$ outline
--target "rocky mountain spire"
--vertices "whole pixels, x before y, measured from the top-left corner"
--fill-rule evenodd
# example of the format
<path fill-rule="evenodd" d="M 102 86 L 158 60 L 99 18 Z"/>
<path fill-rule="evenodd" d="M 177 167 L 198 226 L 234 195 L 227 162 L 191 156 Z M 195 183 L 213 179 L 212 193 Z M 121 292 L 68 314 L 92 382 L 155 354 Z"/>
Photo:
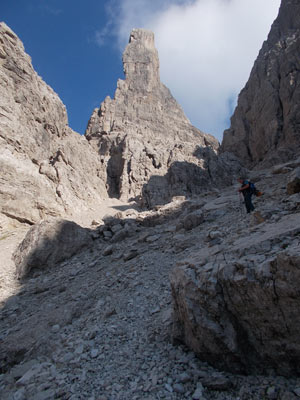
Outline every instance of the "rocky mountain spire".
<path fill-rule="evenodd" d="M 86 132 L 86 137 L 89 141 L 100 154 L 102 163 L 106 170 L 106 180 L 109 196 L 125 199 L 141 197 L 144 205 L 150 206 L 168 201 L 175 195 L 189 195 L 198 193 L 218 183 L 225 184 L 229 178 L 226 174 L 227 165 L 221 160 L 217 159 L 218 142 L 215 138 L 200 131 L 191 125 L 181 108 L 166 87 L 160 82 L 158 53 L 154 46 L 154 37 L 153 33 L 144 29 L 134 29 L 130 35 L 129 43 L 126 48 L 123 57 L 125 80 L 119 80 L 114 99 L 107 97 L 99 109 L 95 109 L 90 119 Z"/>
<path fill-rule="evenodd" d="M 300 93 L 300 66 L 299 62 L 300 42 L 300 4 L 298 0 L 282 0 L 278 16 L 273 24 L 267 40 L 263 45 L 245 88 L 240 93 L 238 103 L 231 121 L 231 127 L 224 134 L 222 145 L 223 151 L 229 151 L 235 154 L 248 166 L 260 165 L 262 167 L 271 165 L 288 160 L 300 154 L 300 113 L 299 109 Z"/>
<path fill-rule="evenodd" d="M 154 35 L 151 31 L 143 29 L 133 29 L 130 35 L 129 43 L 126 48 L 123 55 L 123 65 L 125 74 L 129 89 L 138 92 L 146 93 L 151 92 L 160 85 L 159 66 L 159 59 L 157 51 L 154 44 Z"/>

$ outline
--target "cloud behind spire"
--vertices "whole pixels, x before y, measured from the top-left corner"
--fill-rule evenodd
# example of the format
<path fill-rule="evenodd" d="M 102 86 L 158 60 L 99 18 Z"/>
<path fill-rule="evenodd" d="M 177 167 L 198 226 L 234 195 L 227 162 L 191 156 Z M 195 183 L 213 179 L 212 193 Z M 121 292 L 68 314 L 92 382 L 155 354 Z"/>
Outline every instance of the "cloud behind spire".
<path fill-rule="evenodd" d="M 183 108 L 192 123 L 200 129 L 213 134 L 221 141 L 224 128 L 228 127 L 229 122 L 238 94 L 248 79 L 252 66 L 278 12 L 280 0 L 213 0 L 167 0 L 163 1 L 159 0 L 113 0 L 108 3 L 108 11 L 111 16 L 109 23 L 111 28 L 110 33 L 117 37 L 118 46 L 122 52 L 128 41 L 129 32 L 135 27 L 141 27 L 151 29 L 155 34 L 155 44 L 158 50 L 160 61 L 161 81 L 167 85 Z"/>

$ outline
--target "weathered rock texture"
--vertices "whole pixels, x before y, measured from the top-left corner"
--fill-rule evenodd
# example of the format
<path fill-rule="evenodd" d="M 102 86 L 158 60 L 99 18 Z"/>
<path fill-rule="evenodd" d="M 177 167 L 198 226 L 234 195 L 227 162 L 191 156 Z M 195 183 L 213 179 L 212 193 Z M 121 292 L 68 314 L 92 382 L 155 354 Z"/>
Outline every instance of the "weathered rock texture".
<path fill-rule="evenodd" d="M 90 232 L 94 239 L 91 246 L 76 252 L 74 256 L 56 265 L 32 271 L 30 278 L 7 287 L 1 278 L 3 271 L 3 256 L 1 260 L 0 279 L 0 400 L 27 399 L 144 399 L 260 400 L 264 399 L 293 400 L 299 399 L 299 380 L 290 373 L 284 379 L 282 373 L 299 368 L 299 263 L 300 194 L 287 195 L 286 190 L 288 175 L 300 165 L 300 161 L 280 166 L 275 172 L 255 172 L 258 185 L 265 188 L 264 196 L 254 199 L 255 206 L 265 221 L 252 226 L 238 207 L 237 186 L 225 188 L 221 193 L 211 192 L 186 201 L 181 197 L 161 207 L 141 212 L 131 209 L 124 210 L 113 217 L 105 216 L 105 223 Z M 182 297 L 175 297 L 181 316 L 186 309 L 185 333 L 194 338 L 193 344 L 202 341 L 202 348 L 214 350 L 213 354 L 199 354 L 219 366 L 226 361 L 239 372 L 252 369 L 256 373 L 251 376 L 218 371 L 206 362 L 201 361 L 190 348 L 170 343 L 172 304 L 171 290 L 169 280 L 170 272 Z M 0 236 L 0 255 L 7 247 L 14 236 Z M 260 358 L 258 367 L 267 369 L 269 376 L 261 376 L 253 365 Z M 14 268 L 8 268 L 7 276 L 14 274 Z M 268 369 L 274 365 L 279 375 Z M 60 234 L 60 241 L 64 243 L 67 238 Z M 254 344 L 260 352 L 253 350 Z"/>
<path fill-rule="evenodd" d="M 267 40 L 265 41 L 253 68 L 249 79 L 245 87 L 240 93 L 237 107 L 231 120 L 231 127 L 224 134 L 222 145 L 223 150 L 232 152 L 240 158 L 248 167 L 252 166 L 264 167 L 287 161 L 300 153 L 300 64 L 299 60 L 300 46 L 300 4 L 298 0 L 282 0 L 278 17 L 273 24 Z"/>
<path fill-rule="evenodd" d="M 174 195 L 187 195 L 198 193 L 216 184 L 225 184 L 231 182 L 228 172 L 231 162 L 228 157 L 217 160 L 218 142 L 211 135 L 205 134 L 192 126 L 167 88 L 160 82 L 158 53 L 154 46 L 154 36 L 152 32 L 141 29 L 134 29 L 131 34 L 129 43 L 126 48 L 123 57 L 124 70 L 126 79 L 118 81 L 117 89 L 113 100 L 107 97 L 99 109 L 95 109 L 87 126 L 86 137 L 97 150 L 106 169 L 106 178 L 109 195 L 123 199 L 134 198 L 141 196 L 144 204 L 150 206 L 169 201 Z"/>
<path fill-rule="evenodd" d="M 1 213 L 11 218 L 32 224 L 47 216 L 74 216 L 96 205 L 107 193 L 101 177 L 101 166 L 98 154 L 91 148 L 86 139 L 73 131 L 68 126 L 66 109 L 59 98 L 50 87 L 46 85 L 33 69 L 30 58 L 24 51 L 23 44 L 13 32 L 2 22 L 0 28 L 0 165 L 1 172 L 0 183 L 0 201 Z"/>
<path fill-rule="evenodd" d="M 16 266 L 16 274 L 19 279 L 25 277 L 31 270 L 36 268 L 41 269 L 52 267 L 56 264 L 70 258 L 84 247 L 88 246 L 92 242 L 92 238 L 88 229 L 81 227 L 74 222 L 60 219 L 56 219 L 51 221 L 44 221 L 31 227 L 24 239 L 19 245 L 13 255 Z"/>
<path fill-rule="evenodd" d="M 176 311 L 182 324 L 184 341 L 202 358 L 221 368 L 237 372 L 265 372 L 272 367 L 277 373 L 288 375 L 293 374 L 299 374 L 298 362 L 300 355 L 298 336 L 300 326 L 299 313 L 299 290 L 298 285 L 300 260 L 298 250 L 295 248 L 254 267 L 237 261 L 228 265 L 224 265 L 210 263 L 202 267 L 191 266 L 177 269 L 172 278 L 173 294 L 176 300 Z"/>
<path fill-rule="evenodd" d="M 286 171 L 290 169 L 291 178 L 295 176 L 300 160 L 281 166 L 281 171 L 257 173 L 256 178 L 265 189 L 264 195 L 255 201 L 256 211 L 249 219 L 243 214 L 244 204 L 240 214 L 235 223 L 229 209 L 234 206 L 234 194 L 226 200 L 222 198 L 206 203 L 202 210 L 210 210 L 211 215 L 205 215 L 204 224 L 211 220 L 211 224 L 204 240 L 208 245 L 191 252 L 186 259 L 179 262 L 171 274 L 171 284 L 174 303 L 174 337 L 182 341 L 195 351 L 201 359 L 210 362 L 216 367 L 240 373 L 275 373 L 286 376 L 299 375 L 300 350 L 298 332 L 300 328 L 299 307 L 299 287 L 298 282 L 300 277 L 299 238 L 300 230 L 299 193 L 288 196 L 284 185 L 288 180 Z M 233 238 L 234 225 L 239 220 L 241 225 Z M 282 203 L 278 198 L 286 203 L 285 212 L 278 211 Z M 199 248 L 203 241 L 199 236 Z M 228 223 L 226 232 L 226 219 Z"/>
<path fill-rule="evenodd" d="M 295 169 L 291 175 L 291 176 L 287 185 L 287 193 L 291 195 L 300 192 L 300 167 L 299 167 Z"/>

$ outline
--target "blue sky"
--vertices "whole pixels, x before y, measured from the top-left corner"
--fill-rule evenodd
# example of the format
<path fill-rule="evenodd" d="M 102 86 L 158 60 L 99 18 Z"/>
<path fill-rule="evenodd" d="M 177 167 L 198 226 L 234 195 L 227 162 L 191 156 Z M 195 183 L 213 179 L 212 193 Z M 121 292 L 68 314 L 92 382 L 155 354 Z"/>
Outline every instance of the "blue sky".
<path fill-rule="evenodd" d="M 161 72 L 161 81 L 168 87 L 191 121 L 197 128 L 215 135 L 221 142 L 223 130 L 229 126 L 229 122 L 238 94 L 248 79 L 252 66 L 278 12 L 280 0 L 194 0 L 14 0 L 0 0 L 0 18 L 10 26 L 23 42 L 27 53 L 32 57 L 33 66 L 41 77 L 57 92 L 67 108 L 70 126 L 79 133 L 84 133 L 89 118 L 94 108 L 99 106 L 107 95 L 113 98 L 118 78 L 123 79 L 122 53 L 127 43 L 132 28 L 142 27 L 154 30 L 156 46 L 159 52 Z"/>
<path fill-rule="evenodd" d="M 105 26 L 107 19 L 105 8 L 105 2 L 97 0 L 86 0 L 82 1 L 70 0 L 0 0 L 0 17 L 20 38 L 24 44 L 26 52 L 31 56 L 34 68 L 38 73 L 58 94 L 67 108 L 70 126 L 79 133 L 84 133 L 89 118 L 93 110 L 108 95 L 113 96 L 115 91 L 118 78 L 123 78 L 123 70 L 120 51 L 113 42 L 100 48 L 96 40 L 95 34 L 99 28 Z"/>

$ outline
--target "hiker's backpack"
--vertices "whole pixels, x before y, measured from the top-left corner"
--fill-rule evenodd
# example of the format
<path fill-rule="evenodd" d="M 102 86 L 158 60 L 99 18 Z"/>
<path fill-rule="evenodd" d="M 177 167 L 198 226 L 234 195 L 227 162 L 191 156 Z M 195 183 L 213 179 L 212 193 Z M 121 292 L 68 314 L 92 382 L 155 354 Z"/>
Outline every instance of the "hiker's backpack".
<path fill-rule="evenodd" d="M 249 185 L 251 193 L 258 197 L 262 195 L 262 192 L 258 190 L 254 184 L 255 183 L 249 182 Z"/>

